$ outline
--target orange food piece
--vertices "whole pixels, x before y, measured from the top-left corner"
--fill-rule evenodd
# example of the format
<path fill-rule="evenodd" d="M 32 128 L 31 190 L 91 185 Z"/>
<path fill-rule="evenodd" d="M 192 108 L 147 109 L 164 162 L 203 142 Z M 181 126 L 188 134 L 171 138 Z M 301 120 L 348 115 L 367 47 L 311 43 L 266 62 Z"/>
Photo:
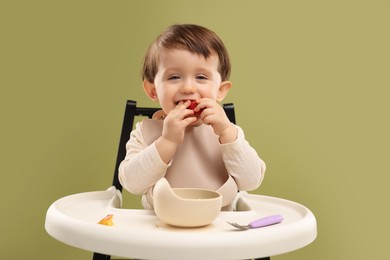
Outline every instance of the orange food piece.
<path fill-rule="evenodd" d="M 103 218 L 103 219 L 98 222 L 98 224 L 106 225 L 108 226 L 112 226 L 114 225 L 112 220 L 113 218 L 113 214 L 108 214 L 108 215 Z"/>

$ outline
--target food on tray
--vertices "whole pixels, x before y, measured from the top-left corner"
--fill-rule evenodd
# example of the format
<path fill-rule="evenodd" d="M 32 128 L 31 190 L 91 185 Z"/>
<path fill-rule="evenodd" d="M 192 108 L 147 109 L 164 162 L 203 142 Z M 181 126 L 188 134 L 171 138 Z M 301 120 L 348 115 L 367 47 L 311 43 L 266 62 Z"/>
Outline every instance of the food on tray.
<path fill-rule="evenodd" d="M 109 226 L 113 226 L 113 220 L 112 222 L 113 216 L 113 214 L 108 214 L 108 215 L 103 218 L 103 219 L 98 222 L 98 224 L 106 225 Z"/>

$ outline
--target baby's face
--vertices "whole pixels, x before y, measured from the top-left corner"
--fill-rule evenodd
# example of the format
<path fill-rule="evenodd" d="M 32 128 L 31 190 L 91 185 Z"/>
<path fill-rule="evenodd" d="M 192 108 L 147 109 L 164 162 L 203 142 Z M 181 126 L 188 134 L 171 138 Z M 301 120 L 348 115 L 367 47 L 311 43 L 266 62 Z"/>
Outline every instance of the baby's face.
<path fill-rule="evenodd" d="M 154 83 L 159 102 L 165 113 L 167 113 L 174 108 L 179 101 L 184 100 L 194 100 L 202 98 L 210 98 L 216 101 L 221 83 L 221 77 L 218 70 L 219 61 L 217 55 L 211 55 L 206 59 L 202 56 L 190 52 L 186 50 L 167 50 L 162 53 L 160 57 L 160 62 Z"/>

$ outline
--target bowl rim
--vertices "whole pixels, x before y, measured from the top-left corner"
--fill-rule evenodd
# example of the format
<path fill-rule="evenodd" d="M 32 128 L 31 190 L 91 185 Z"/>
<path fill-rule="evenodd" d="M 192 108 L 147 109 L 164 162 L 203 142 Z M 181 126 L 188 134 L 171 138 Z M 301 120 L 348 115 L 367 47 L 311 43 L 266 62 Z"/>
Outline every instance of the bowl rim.
<path fill-rule="evenodd" d="M 214 190 L 201 188 L 171 188 L 173 195 L 177 198 L 184 201 L 206 201 L 217 200 L 222 199 L 222 194 L 219 192 Z M 203 191 L 215 194 L 218 196 L 211 198 L 185 198 L 181 197 L 177 194 L 176 194 L 175 190 L 190 190 Z"/>

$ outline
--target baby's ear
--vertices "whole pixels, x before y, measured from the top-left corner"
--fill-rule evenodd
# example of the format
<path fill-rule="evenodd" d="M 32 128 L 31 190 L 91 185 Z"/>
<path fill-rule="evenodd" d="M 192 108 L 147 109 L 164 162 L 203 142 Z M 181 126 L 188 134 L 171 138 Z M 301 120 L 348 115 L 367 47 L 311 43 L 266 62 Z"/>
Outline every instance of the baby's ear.
<path fill-rule="evenodd" d="M 229 81 L 223 81 L 220 86 L 219 89 L 217 97 L 217 102 L 221 102 L 226 96 L 228 92 L 232 86 L 232 83 Z"/>
<path fill-rule="evenodd" d="M 156 90 L 154 83 L 149 82 L 148 80 L 144 80 L 143 83 L 143 87 L 148 97 L 153 101 L 158 101 L 158 98 Z"/>

